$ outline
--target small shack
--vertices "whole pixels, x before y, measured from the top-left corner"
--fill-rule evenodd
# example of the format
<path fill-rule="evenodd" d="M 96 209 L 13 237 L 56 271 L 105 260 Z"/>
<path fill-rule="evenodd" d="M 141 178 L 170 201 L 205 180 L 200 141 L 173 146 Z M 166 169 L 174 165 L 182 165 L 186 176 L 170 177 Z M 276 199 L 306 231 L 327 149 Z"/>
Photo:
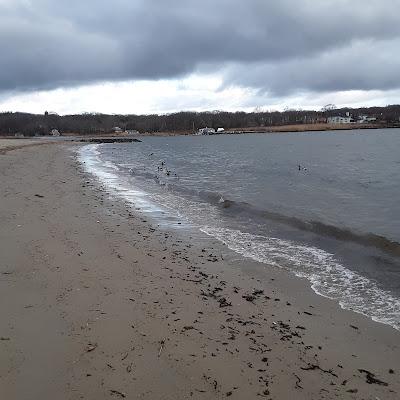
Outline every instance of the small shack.
<path fill-rule="evenodd" d="M 112 130 L 114 133 L 123 133 L 123 130 L 119 127 L 113 127 Z"/>
<path fill-rule="evenodd" d="M 215 129 L 214 128 L 210 128 L 207 127 L 199 129 L 197 133 L 195 134 L 198 135 L 212 135 L 216 133 Z"/>
<path fill-rule="evenodd" d="M 127 135 L 139 135 L 139 131 L 137 130 L 126 130 L 125 133 Z"/>

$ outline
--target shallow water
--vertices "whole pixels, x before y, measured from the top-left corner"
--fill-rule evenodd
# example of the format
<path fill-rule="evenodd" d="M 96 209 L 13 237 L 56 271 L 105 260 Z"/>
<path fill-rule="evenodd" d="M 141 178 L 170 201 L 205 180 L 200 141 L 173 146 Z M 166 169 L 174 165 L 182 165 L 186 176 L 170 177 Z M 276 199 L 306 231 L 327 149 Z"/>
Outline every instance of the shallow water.
<path fill-rule="evenodd" d="M 163 223 L 185 223 L 217 239 L 239 254 L 267 264 L 281 267 L 309 280 L 317 293 L 335 299 L 345 308 L 352 309 L 400 329 L 400 178 L 400 130 L 375 130 L 369 131 L 319 132 L 310 133 L 231 135 L 185 137 L 143 137 L 143 143 L 95 145 L 83 147 L 80 155 L 87 168 L 118 195 L 146 212 L 150 212 Z"/>

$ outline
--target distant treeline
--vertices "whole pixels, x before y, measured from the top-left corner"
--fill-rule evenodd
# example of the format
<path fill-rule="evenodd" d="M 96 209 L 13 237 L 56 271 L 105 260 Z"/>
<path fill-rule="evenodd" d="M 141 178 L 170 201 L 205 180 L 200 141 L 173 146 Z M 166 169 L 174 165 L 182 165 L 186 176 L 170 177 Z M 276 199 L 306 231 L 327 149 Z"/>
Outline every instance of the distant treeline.
<path fill-rule="evenodd" d="M 400 114 L 400 105 L 389 105 L 391 106 L 352 109 L 348 108 L 336 109 L 330 108 L 319 111 L 289 110 L 282 112 L 275 111 L 267 112 L 262 111 L 248 112 L 226 112 L 222 111 L 202 112 L 183 112 L 161 115 L 129 115 L 83 114 L 59 116 L 53 113 L 45 113 L 41 115 L 24 113 L 14 113 L 8 112 L 0 113 L 0 135 L 16 135 L 20 134 L 25 136 L 48 135 L 54 128 L 63 133 L 74 133 L 83 135 L 92 134 L 98 134 L 112 132 L 113 128 L 118 127 L 124 130 L 137 130 L 142 133 L 147 132 L 183 132 L 190 133 L 203 127 L 231 129 L 239 129 L 270 126 L 276 126 L 296 124 L 305 124 L 324 123 L 329 116 L 344 116 L 349 113 L 356 118 L 361 115 L 376 117 L 378 124 L 390 124 L 395 125 L 399 124 Z"/>

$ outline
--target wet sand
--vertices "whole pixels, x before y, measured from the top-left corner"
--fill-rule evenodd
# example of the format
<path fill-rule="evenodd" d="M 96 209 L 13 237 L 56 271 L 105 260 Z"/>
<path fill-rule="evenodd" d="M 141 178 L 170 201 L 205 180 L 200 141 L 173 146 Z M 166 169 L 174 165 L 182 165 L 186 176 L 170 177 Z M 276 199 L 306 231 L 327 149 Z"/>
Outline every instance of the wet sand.
<path fill-rule="evenodd" d="M 400 391 L 400 332 L 355 313 L 343 310 L 334 302 L 315 295 L 306 283 L 278 269 L 243 260 L 235 263 L 226 260 L 226 249 L 212 240 L 194 242 L 185 231 L 165 231 L 148 217 L 109 196 L 105 190 L 89 179 L 75 159 L 72 145 L 32 146 L 0 154 L 0 398 L 24 400 L 41 399 L 235 399 L 398 399 Z M 260 268 L 267 268 L 268 280 L 260 279 Z"/>

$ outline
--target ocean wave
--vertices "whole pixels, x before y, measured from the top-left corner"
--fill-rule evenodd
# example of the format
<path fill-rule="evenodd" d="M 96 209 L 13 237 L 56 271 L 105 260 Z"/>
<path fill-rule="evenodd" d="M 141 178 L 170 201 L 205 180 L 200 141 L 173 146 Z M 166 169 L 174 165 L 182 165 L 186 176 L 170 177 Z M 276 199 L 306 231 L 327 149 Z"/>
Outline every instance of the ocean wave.
<path fill-rule="evenodd" d="M 259 209 L 246 202 L 239 202 L 225 198 L 224 196 L 218 193 L 204 192 L 199 192 L 200 197 L 209 201 L 227 211 L 231 213 L 246 213 L 254 217 L 262 218 L 293 227 L 300 230 L 309 232 L 347 242 L 350 241 L 365 246 L 372 246 L 390 255 L 400 256 L 400 243 L 383 236 L 372 233 L 362 233 L 354 231 L 344 227 L 339 227 L 318 221 L 311 221 L 303 220 L 297 217 L 289 216 L 275 212 Z"/>
<path fill-rule="evenodd" d="M 319 221 L 309 220 L 304 220 L 300 218 L 286 215 L 272 211 L 258 208 L 246 202 L 237 201 L 231 199 L 227 196 L 218 192 L 203 190 L 198 190 L 180 185 L 178 181 L 173 177 L 169 178 L 162 175 L 156 175 L 152 172 L 136 169 L 133 175 L 146 179 L 156 180 L 160 185 L 167 186 L 169 191 L 174 192 L 179 195 L 189 196 L 195 201 L 199 199 L 207 202 L 230 214 L 246 214 L 256 221 L 261 219 L 268 220 L 308 232 L 346 242 L 351 242 L 368 247 L 374 247 L 390 255 L 400 256 L 400 243 L 384 236 L 371 233 L 358 232 L 345 227 L 340 227 Z"/>
<path fill-rule="evenodd" d="M 300 245 L 294 242 L 277 238 L 262 236 L 225 228 L 217 228 L 208 226 L 201 228 L 201 231 L 225 244 L 227 247 L 243 256 L 265 264 L 287 269 L 299 277 L 309 279 L 312 289 L 319 295 L 338 301 L 342 308 L 354 311 L 369 317 L 375 321 L 390 325 L 400 331 L 400 300 L 381 288 L 372 280 L 364 277 L 346 268 L 334 259 L 333 255 L 316 247 Z"/>

